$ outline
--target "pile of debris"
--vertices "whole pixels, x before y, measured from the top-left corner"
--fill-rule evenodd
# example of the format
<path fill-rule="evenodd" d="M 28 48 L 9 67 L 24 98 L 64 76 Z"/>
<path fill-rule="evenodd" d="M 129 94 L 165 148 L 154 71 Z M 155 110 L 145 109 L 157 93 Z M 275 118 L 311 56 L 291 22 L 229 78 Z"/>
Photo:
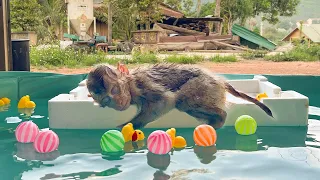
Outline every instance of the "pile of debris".
<path fill-rule="evenodd" d="M 133 32 L 134 43 L 137 44 L 144 45 L 143 44 L 156 46 L 158 50 L 173 51 L 207 50 L 226 50 L 249 51 L 260 48 L 261 47 L 266 49 L 273 50 L 277 47 L 275 44 L 263 37 L 239 25 L 234 25 L 232 28 L 232 34 L 226 35 L 222 35 L 212 32 L 209 27 L 210 21 L 217 21 L 220 19 L 208 18 L 186 18 L 182 19 L 177 19 L 174 21 L 170 21 L 159 23 L 155 23 L 152 30 L 141 30 Z"/>

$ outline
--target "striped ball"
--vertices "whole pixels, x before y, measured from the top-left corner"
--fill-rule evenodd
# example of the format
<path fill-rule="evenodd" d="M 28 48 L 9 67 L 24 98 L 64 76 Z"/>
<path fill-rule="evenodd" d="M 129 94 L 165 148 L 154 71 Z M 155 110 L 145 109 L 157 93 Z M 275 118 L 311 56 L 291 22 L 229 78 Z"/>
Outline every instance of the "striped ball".
<path fill-rule="evenodd" d="M 206 146 L 211 146 L 215 144 L 217 139 L 217 135 L 215 130 L 212 126 L 204 124 L 196 127 L 193 134 L 193 138 L 195 142 L 196 145 L 201 146 L 208 147 Z"/>
<path fill-rule="evenodd" d="M 125 142 L 124 139 L 123 135 L 120 131 L 116 130 L 110 130 L 106 132 L 105 132 L 101 138 L 100 143 L 100 144 L 102 151 L 107 152 L 119 152 L 123 150 Z"/>
<path fill-rule="evenodd" d="M 239 117 L 238 118 L 235 123 L 235 127 L 236 131 L 239 135 L 250 135 L 255 134 L 257 128 L 257 124 L 255 120 L 255 119 L 248 115 L 243 115 Z"/>
<path fill-rule="evenodd" d="M 18 142 L 25 143 L 31 143 L 35 141 L 35 139 L 39 132 L 39 129 L 37 125 L 31 121 L 27 121 L 20 123 L 17 127 L 15 131 L 15 136 Z"/>
<path fill-rule="evenodd" d="M 157 130 L 153 132 L 149 135 L 147 142 L 147 146 L 149 151 L 155 154 L 159 154 L 157 155 L 163 154 L 167 154 L 172 148 L 172 141 L 169 135 L 164 131 L 161 130 Z"/>
<path fill-rule="evenodd" d="M 59 143 L 59 138 L 57 134 L 51 130 L 43 130 L 45 131 L 40 131 L 35 140 L 33 145 L 36 151 L 40 153 L 47 153 L 52 152 L 58 149 Z"/>

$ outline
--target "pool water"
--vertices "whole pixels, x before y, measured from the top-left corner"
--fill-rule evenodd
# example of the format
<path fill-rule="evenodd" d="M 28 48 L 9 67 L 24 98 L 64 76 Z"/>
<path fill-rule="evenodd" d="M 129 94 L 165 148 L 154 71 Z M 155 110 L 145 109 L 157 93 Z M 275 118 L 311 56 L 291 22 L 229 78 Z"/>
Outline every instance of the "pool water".
<path fill-rule="evenodd" d="M 100 145 L 100 139 L 105 130 L 54 130 L 60 138 L 60 145 L 58 150 L 51 153 L 43 154 L 36 153 L 31 144 L 18 143 L 15 138 L 14 131 L 20 121 L 33 120 L 41 128 L 48 128 L 47 99 L 34 100 L 37 105 L 32 115 L 22 115 L 16 108 L 16 104 L 12 103 L 8 111 L 0 112 L 0 142 L 1 180 L 40 180 L 53 179 L 58 180 L 83 179 L 140 179 L 144 180 L 161 179 L 191 179 L 210 180 L 217 179 L 276 180 L 294 179 L 305 180 L 318 180 L 320 176 L 320 121 L 314 118 L 309 120 L 309 127 L 258 127 L 256 134 L 249 136 L 237 135 L 234 128 L 224 128 L 217 130 L 218 139 L 215 147 L 203 148 L 194 145 L 193 136 L 193 129 L 177 129 L 177 134 L 185 137 L 188 145 L 186 149 L 171 152 L 162 156 L 149 153 L 145 144 L 139 144 L 135 146 L 126 143 L 125 149 L 127 153 L 120 157 L 111 157 L 101 154 Z M 156 129 L 143 129 L 146 137 Z"/>

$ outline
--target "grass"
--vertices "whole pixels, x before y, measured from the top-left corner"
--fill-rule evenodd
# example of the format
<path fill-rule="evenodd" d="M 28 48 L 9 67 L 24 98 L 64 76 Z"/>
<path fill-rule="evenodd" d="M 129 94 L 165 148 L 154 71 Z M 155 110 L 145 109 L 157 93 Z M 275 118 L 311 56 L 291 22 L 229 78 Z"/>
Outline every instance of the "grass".
<path fill-rule="evenodd" d="M 225 62 L 237 62 L 238 60 L 236 56 L 234 55 L 224 56 L 216 55 L 218 56 L 214 56 L 209 59 L 209 61 L 214 62 L 220 62 L 218 63 Z"/>
<path fill-rule="evenodd" d="M 241 57 L 245 59 L 250 60 L 258 58 L 262 58 L 265 57 L 266 53 L 267 55 L 267 51 L 263 50 L 257 50 L 255 51 L 248 51 L 240 55 Z"/>
<path fill-rule="evenodd" d="M 32 47 L 30 52 L 30 56 L 31 64 L 36 67 L 55 68 L 64 67 L 73 68 L 93 66 L 93 65 L 102 63 L 115 64 L 120 61 L 126 64 L 153 64 L 161 62 L 165 62 L 183 64 L 195 64 L 200 63 L 205 61 L 218 62 L 236 62 L 237 60 L 236 56 L 233 55 L 229 56 L 217 56 L 206 58 L 202 56 L 196 55 L 188 55 L 170 54 L 163 59 L 158 57 L 156 53 L 148 52 L 149 53 L 134 52 L 130 59 L 126 56 L 121 57 L 121 58 L 113 56 L 107 56 L 103 51 L 97 51 L 93 53 L 88 52 L 84 51 L 79 51 L 72 49 L 61 49 L 58 47 L 50 47 L 38 49 L 36 47 Z M 110 55 L 124 55 L 120 53 L 115 53 L 109 54 Z"/>
<path fill-rule="evenodd" d="M 309 47 L 305 44 L 301 44 L 303 45 L 298 45 L 295 47 L 290 51 L 280 54 L 265 56 L 265 58 L 263 59 L 277 62 L 286 61 L 320 61 L 320 45 L 313 44 Z"/>
<path fill-rule="evenodd" d="M 35 66 L 54 67 L 74 67 L 91 66 L 95 64 L 102 63 L 116 64 L 117 63 L 119 59 L 106 57 L 104 52 L 99 51 L 94 54 L 79 51 L 75 51 L 71 49 L 65 49 L 63 50 L 57 47 L 52 47 L 41 49 L 37 49 L 36 47 L 32 47 L 30 51 L 30 60 L 31 64 Z"/>
<path fill-rule="evenodd" d="M 166 62 L 172 63 L 185 64 L 195 64 L 201 62 L 202 62 L 206 59 L 204 57 L 196 55 L 192 56 L 182 55 L 169 55 L 171 56 L 167 56 L 164 60 Z"/>

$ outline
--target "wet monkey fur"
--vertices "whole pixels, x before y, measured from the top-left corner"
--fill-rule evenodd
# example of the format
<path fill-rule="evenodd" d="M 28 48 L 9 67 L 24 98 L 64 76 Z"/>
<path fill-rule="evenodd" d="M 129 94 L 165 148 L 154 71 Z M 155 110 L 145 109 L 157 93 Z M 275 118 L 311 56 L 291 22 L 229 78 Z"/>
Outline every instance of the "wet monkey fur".
<path fill-rule="evenodd" d="M 134 126 L 134 128 L 141 128 L 165 114 L 174 108 L 186 113 L 203 122 L 210 125 L 216 129 L 221 128 L 225 122 L 227 114 L 225 110 L 226 96 L 226 92 L 256 104 L 269 115 L 272 116 L 271 110 L 261 102 L 243 93 L 236 90 L 222 78 L 208 71 L 198 67 L 189 65 L 182 65 L 163 63 L 138 68 L 128 71 L 125 66 L 120 64 L 116 67 L 109 65 L 99 65 L 95 67 L 88 73 L 87 86 L 90 95 L 100 107 L 109 107 L 119 111 L 123 111 L 129 108 L 130 105 L 136 105 L 138 109 L 136 116 L 130 121 Z M 126 124 L 118 126 L 121 128 Z"/>

